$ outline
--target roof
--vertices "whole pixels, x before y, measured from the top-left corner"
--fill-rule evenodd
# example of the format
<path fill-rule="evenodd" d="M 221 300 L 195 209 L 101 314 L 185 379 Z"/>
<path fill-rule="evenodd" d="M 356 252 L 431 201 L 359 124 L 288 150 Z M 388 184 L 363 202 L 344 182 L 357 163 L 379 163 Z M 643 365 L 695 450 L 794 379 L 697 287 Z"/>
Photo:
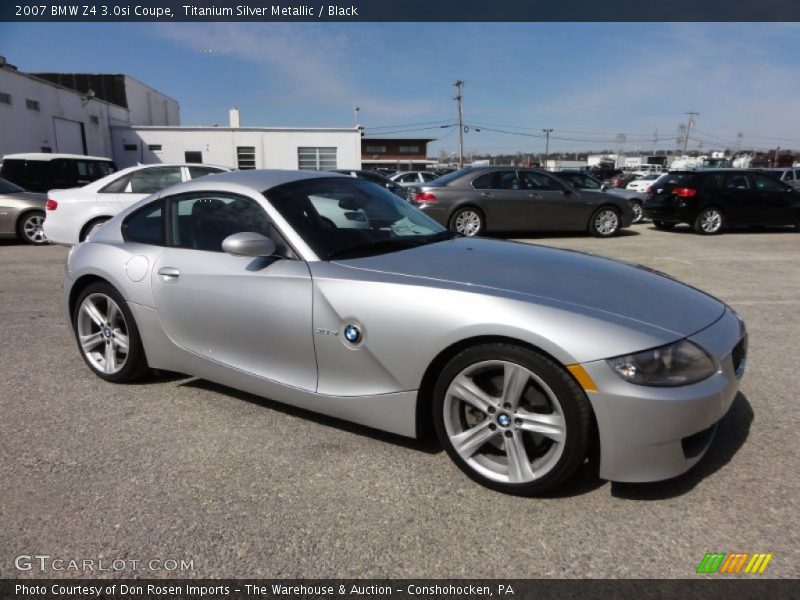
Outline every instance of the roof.
<path fill-rule="evenodd" d="M 3 156 L 3 160 L 10 159 L 33 160 L 39 160 L 70 159 L 75 159 L 111 161 L 112 159 L 105 157 L 72 154 L 52 153 L 20 153 L 16 154 L 7 154 Z"/>
<path fill-rule="evenodd" d="M 328 171 L 311 171 L 268 169 L 258 169 L 254 170 L 240 170 L 206 176 L 200 179 L 179 184 L 171 189 L 182 191 L 189 191 L 196 187 L 209 187 L 209 183 L 226 183 L 239 185 L 260 193 L 283 184 L 301 180 L 331 177 L 351 179 L 349 176 Z"/>
<path fill-rule="evenodd" d="M 381 136 L 363 136 L 362 140 L 366 142 L 383 141 L 406 141 L 427 142 L 434 141 L 439 138 L 410 137 L 403 137 Z"/>

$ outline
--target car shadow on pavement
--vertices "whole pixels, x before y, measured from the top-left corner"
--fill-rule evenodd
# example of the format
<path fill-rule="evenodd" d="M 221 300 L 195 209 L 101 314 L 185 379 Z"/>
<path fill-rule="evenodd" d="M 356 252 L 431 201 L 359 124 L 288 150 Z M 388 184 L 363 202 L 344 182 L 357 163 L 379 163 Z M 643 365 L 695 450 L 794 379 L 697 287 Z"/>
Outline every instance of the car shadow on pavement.
<path fill-rule="evenodd" d="M 485 237 L 507 240 L 532 240 L 558 238 L 556 239 L 585 238 L 591 237 L 587 232 L 583 231 L 558 232 L 550 231 L 546 232 L 538 231 L 515 231 L 513 232 L 493 232 Z M 620 230 L 614 237 L 604 239 L 610 239 L 637 236 L 641 235 L 641 233 L 632 228 Z"/>
<path fill-rule="evenodd" d="M 773 234 L 796 234 L 796 229 L 791 226 L 761 226 L 739 227 L 724 229 L 720 234 L 708 236 L 702 236 L 696 233 L 690 225 L 680 224 L 669 230 L 661 231 L 663 233 L 688 234 L 696 235 L 699 237 L 715 237 L 733 234 L 762 234 L 766 233 Z M 654 225 L 650 224 L 649 229 L 656 231 L 660 231 Z"/>
<path fill-rule="evenodd" d="M 740 391 L 735 398 L 728 412 L 719 422 L 717 432 L 706 454 L 690 471 L 676 478 L 652 483 L 612 483 L 611 492 L 614 497 L 631 500 L 640 500 L 647 501 L 667 499 L 683 495 L 694 489 L 702 480 L 716 472 L 729 463 L 747 439 L 754 416 L 751 404 Z"/>
<path fill-rule="evenodd" d="M 193 378 L 177 385 L 215 392 L 236 398 L 275 411 L 288 415 L 294 416 L 323 425 L 333 427 L 347 432 L 430 454 L 436 454 L 444 451 L 438 441 L 431 439 L 414 439 L 378 430 L 282 403 L 258 396 L 206 380 Z"/>

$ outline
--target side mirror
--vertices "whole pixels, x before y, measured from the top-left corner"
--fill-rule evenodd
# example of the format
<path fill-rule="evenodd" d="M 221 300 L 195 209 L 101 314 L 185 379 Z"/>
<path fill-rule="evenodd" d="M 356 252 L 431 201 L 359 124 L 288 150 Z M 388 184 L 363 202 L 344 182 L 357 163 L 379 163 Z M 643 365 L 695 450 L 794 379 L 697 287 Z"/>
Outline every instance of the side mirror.
<path fill-rule="evenodd" d="M 229 236 L 222 241 L 222 248 L 225 252 L 234 256 L 255 257 L 266 257 L 273 256 L 276 252 L 276 246 L 272 240 L 259 233 L 253 232 L 241 232 Z"/>

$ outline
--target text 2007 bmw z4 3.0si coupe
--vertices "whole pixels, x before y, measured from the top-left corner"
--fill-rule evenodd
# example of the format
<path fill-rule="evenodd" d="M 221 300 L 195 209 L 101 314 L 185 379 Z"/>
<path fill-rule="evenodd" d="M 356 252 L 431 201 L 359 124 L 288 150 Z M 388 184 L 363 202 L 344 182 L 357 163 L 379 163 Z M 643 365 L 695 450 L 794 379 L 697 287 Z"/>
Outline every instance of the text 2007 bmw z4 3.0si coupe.
<path fill-rule="evenodd" d="M 561 485 L 585 459 L 594 434 L 599 436 L 601 478 L 635 483 L 669 478 L 685 472 L 701 458 L 711 443 L 716 425 L 731 405 L 744 369 L 747 339 L 743 322 L 727 305 L 693 288 L 646 269 L 575 252 L 491 239 L 459 237 L 382 187 L 363 180 L 328 173 L 256 170 L 213 175 L 165 189 L 117 215 L 71 251 L 66 268 L 65 301 L 81 354 L 92 371 L 109 382 L 128 382 L 151 368 L 189 374 L 285 403 L 405 436 L 417 436 L 431 427 L 457 466 L 477 482 L 502 492 L 533 495 Z"/>

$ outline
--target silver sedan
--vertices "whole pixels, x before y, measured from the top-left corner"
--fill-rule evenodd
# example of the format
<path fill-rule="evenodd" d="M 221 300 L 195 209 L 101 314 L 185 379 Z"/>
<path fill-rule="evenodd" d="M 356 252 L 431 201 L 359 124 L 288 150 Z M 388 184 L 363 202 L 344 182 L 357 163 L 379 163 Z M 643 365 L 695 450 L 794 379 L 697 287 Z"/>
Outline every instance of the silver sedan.
<path fill-rule="evenodd" d="M 317 412 L 413 438 L 434 430 L 453 462 L 473 480 L 499 491 L 527 495 L 543 493 L 566 481 L 583 461 L 596 438 L 600 449 L 600 477 L 634 483 L 678 476 L 700 460 L 712 441 L 716 425 L 729 408 L 744 371 L 747 340 L 743 323 L 725 303 L 653 271 L 599 257 L 513 242 L 465 237 L 452 233 L 389 191 L 362 180 L 328 173 L 281 171 L 243 171 L 211 176 L 169 188 L 120 213 L 71 250 L 66 269 L 65 308 L 82 357 L 93 373 L 111 383 L 129 382 L 153 368 L 184 373 Z"/>

